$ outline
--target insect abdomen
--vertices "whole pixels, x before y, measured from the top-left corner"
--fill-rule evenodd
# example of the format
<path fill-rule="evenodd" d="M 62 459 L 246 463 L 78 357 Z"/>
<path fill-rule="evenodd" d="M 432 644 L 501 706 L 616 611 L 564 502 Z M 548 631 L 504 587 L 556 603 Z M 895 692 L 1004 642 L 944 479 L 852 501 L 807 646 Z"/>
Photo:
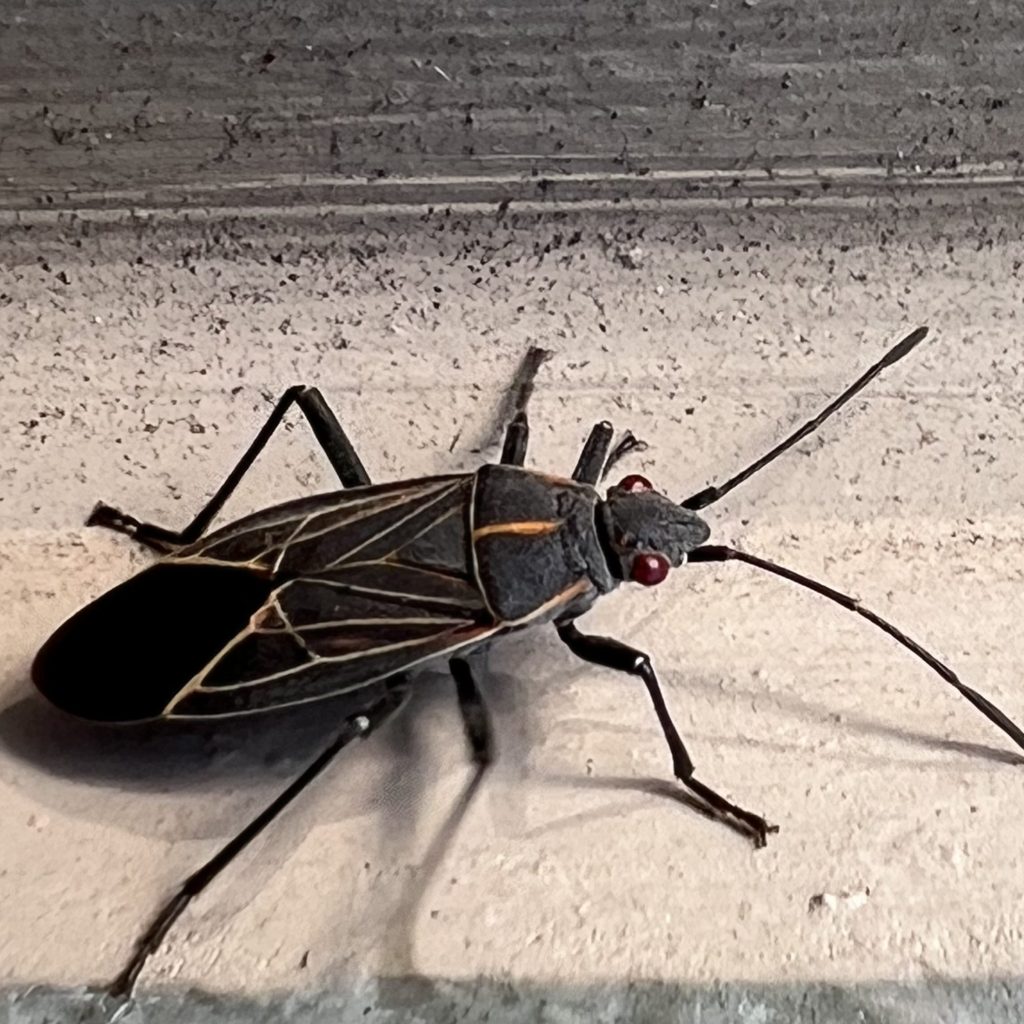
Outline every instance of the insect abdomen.
<path fill-rule="evenodd" d="M 275 586 L 270 580 L 243 568 L 218 565 L 158 563 L 98 598 L 67 620 L 38 652 L 32 667 L 33 682 L 42 694 L 56 706 L 80 718 L 104 722 L 131 722 L 159 717 L 169 702 L 247 623 Z"/>

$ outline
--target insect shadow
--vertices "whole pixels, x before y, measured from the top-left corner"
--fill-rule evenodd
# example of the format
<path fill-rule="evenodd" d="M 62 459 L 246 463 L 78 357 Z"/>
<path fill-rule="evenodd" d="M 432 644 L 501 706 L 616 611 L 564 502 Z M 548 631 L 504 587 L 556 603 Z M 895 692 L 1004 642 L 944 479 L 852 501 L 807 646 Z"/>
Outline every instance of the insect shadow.
<path fill-rule="evenodd" d="M 213 722 L 143 723 L 129 729 L 91 724 L 59 713 L 34 696 L 26 696 L 0 712 L 0 742 L 28 772 L 19 771 L 16 784 L 54 812 L 164 839 L 224 837 L 235 829 L 233 818 L 245 819 L 252 806 L 239 812 L 220 796 L 255 806 L 304 768 L 309 749 L 324 745 L 337 731 L 337 723 L 350 713 L 344 698 L 284 710 L 276 716 L 274 730 L 266 730 L 265 722 L 244 718 Z M 373 743 L 355 744 L 345 753 L 346 770 L 362 783 L 330 787 L 331 797 L 317 813 L 330 822 L 375 812 L 385 820 L 391 811 L 407 820 L 423 779 L 438 769 L 419 762 L 424 752 L 398 729 L 382 727 Z M 414 714 L 422 715 L 424 730 L 447 711 L 452 699 L 448 678 L 425 678 L 411 699 L 417 706 L 394 716 L 399 724 Z M 460 726 L 452 709 L 453 754 L 462 755 Z"/>
<path fill-rule="evenodd" d="M 415 947 L 421 905 L 459 833 L 467 809 L 482 801 L 497 831 L 521 833 L 525 816 L 516 784 L 527 772 L 526 761 L 540 731 L 531 703 L 546 683 L 540 670 L 528 686 L 499 670 L 481 684 L 501 739 L 501 757 L 482 792 L 467 773 L 462 726 L 447 675 L 424 673 L 403 708 L 373 734 L 373 742 L 353 744 L 302 801 L 289 809 L 286 827 L 263 834 L 257 856 L 222 889 L 209 922 L 221 929 L 257 898 L 261 890 L 319 826 L 360 818 L 360 862 L 375 870 L 382 865 L 399 877 L 387 895 L 375 894 L 372 906 L 347 907 L 342 896 L 331 913 L 340 918 L 355 911 L 378 936 L 383 973 L 417 978 Z M 0 740 L 21 767 L 13 783 L 30 792 L 34 803 L 59 814 L 154 838 L 221 840 L 236 833 L 260 806 L 305 766 L 304 752 L 330 741 L 348 710 L 344 698 L 282 710 L 272 731 L 254 719 L 141 724 L 129 729 L 95 725 L 65 716 L 33 695 L 20 698 L 0 712 Z M 457 776 L 456 787 L 446 786 L 449 804 L 429 800 L 440 777 Z M 519 664 L 542 659 L 518 649 Z M 512 638 L 507 645 L 519 649 L 527 645 Z"/>

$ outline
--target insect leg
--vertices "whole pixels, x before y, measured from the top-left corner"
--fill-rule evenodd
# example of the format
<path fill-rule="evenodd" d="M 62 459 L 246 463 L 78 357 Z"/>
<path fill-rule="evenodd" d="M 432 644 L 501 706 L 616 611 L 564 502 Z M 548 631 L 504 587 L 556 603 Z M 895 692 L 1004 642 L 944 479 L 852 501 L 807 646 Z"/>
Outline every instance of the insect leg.
<path fill-rule="evenodd" d="M 523 466 L 525 460 L 529 437 L 527 406 L 533 391 L 537 372 L 543 363 L 550 357 L 551 353 L 538 347 L 531 347 L 526 353 L 510 392 L 512 417 L 506 430 L 500 463 L 507 465 Z"/>
<path fill-rule="evenodd" d="M 607 421 L 601 421 L 593 427 L 571 476 L 574 481 L 595 485 L 600 482 L 608 457 L 613 434 L 612 425 Z"/>
<path fill-rule="evenodd" d="M 648 443 L 635 437 L 628 429 L 619 442 L 612 450 L 608 456 L 601 473 L 602 480 L 607 475 L 617 462 L 627 455 L 635 451 L 645 451 L 648 447 Z"/>
<path fill-rule="evenodd" d="M 515 414 L 506 431 L 500 462 L 505 465 L 524 466 L 529 436 L 529 428 L 527 415 L 525 410 L 520 410 Z"/>
<path fill-rule="evenodd" d="M 415 969 L 413 933 L 424 899 L 481 786 L 494 757 L 494 751 L 490 718 L 474 678 L 470 660 L 460 657 L 450 659 L 449 668 L 455 680 L 465 731 L 472 753 L 474 767 L 458 798 L 430 843 L 411 882 L 400 897 L 385 938 L 387 960 L 402 973 L 413 973 Z"/>
<path fill-rule="evenodd" d="M 632 452 L 646 450 L 648 446 L 646 442 L 635 437 L 628 429 L 616 446 L 611 448 L 613 430 L 611 424 L 605 420 L 593 427 L 572 475 L 573 480 L 596 485 L 605 477 L 617 462 Z"/>
<path fill-rule="evenodd" d="M 234 859 L 258 835 L 321 773 L 341 750 L 355 740 L 369 735 L 403 703 L 407 690 L 397 686 L 390 688 L 388 695 L 362 713 L 348 718 L 335 738 L 307 768 L 266 808 L 207 862 L 187 879 L 176 894 L 163 906 L 147 930 L 138 941 L 133 957 L 107 990 L 112 997 L 130 997 L 139 975 L 150 957 L 159 947 L 167 933 L 189 905 Z"/>
<path fill-rule="evenodd" d="M 468 661 L 463 658 L 451 658 L 448 665 L 456 684 L 458 700 L 466 735 L 474 761 L 481 772 L 494 762 L 494 750 L 493 731 L 488 711 L 473 675 L 472 669 Z"/>
<path fill-rule="evenodd" d="M 646 685 L 672 756 L 674 775 L 688 788 L 697 795 L 716 813 L 725 819 L 732 819 L 740 823 L 752 835 L 756 846 L 760 847 L 766 844 L 767 835 L 778 830 L 776 826 L 769 825 L 764 818 L 740 808 L 694 778 L 694 765 L 670 716 L 657 678 L 648 655 L 611 638 L 583 635 L 572 622 L 557 624 L 556 628 L 560 637 L 573 653 L 585 661 L 640 677 Z"/>
<path fill-rule="evenodd" d="M 103 503 L 98 504 L 87 521 L 88 526 L 100 526 L 124 533 L 143 544 L 162 552 L 195 541 L 203 534 L 274 433 L 292 404 L 297 404 L 309 423 L 318 442 L 345 487 L 362 486 L 370 483 L 365 469 L 339 422 L 317 389 L 297 384 L 284 392 L 261 429 L 214 495 L 182 531 L 174 531 L 154 524 L 142 522 Z"/>

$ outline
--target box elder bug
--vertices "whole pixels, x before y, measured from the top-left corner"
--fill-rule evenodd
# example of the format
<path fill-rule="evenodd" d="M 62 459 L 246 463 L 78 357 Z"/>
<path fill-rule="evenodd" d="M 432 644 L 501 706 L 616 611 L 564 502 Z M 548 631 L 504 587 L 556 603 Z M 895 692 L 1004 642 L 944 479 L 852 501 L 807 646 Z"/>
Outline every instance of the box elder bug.
<path fill-rule="evenodd" d="M 288 389 L 234 469 L 189 525 L 179 532 L 145 523 L 101 503 L 87 522 L 126 534 L 162 555 L 156 563 L 80 610 L 58 629 L 37 654 L 32 671 L 35 685 L 54 705 L 80 718 L 110 723 L 240 716 L 349 693 L 359 698 L 358 713 L 346 720 L 334 741 L 270 806 L 191 877 L 157 916 L 109 992 L 129 994 L 145 962 L 187 905 L 349 742 L 371 732 L 403 703 L 411 670 L 445 659 L 450 667 L 479 779 L 492 757 L 491 727 L 468 656 L 500 634 L 552 622 L 559 637 L 580 659 L 636 676 L 645 684 L 670 751 L 675 776 L 715 814 L 763 845 L 775 826 L 723 797 L 695 777 L 694 766 L 670 716 L 649 655 L 616 640 L 582 633 L 574 622 L 601 596 L 627 580 L 651 587 L 684 562 L 741 561 L 810 589 L 871 621 L 916 655 L 1024 749 L 1022 730 L 928 651 L 854 599 L 784 567 L 729 547 L 705 544 L 711 530 L 697 514 L 804 438 L 927 335 L 921 327 L 908 335 L 809 422 L 738 474 L 677 504 L 634 473 L 600 496 L 597 487 L 610 467 L 637 442 L 630 435 L 614 450 L 610 423 L 594 426 L 570 479 L 524 469 L 528 438 L 527 403 L 545 351 L 531 348 L 524 362 L 499 463 L 466 472 L 374 486 L 341 426 L 316 389 L 300 386 Z M 293 404 L 299 405 L 345 489 L 274 506 L 208 533 L 207 528 Z M 189 631 L 166 629 L 187 606 Z"/>

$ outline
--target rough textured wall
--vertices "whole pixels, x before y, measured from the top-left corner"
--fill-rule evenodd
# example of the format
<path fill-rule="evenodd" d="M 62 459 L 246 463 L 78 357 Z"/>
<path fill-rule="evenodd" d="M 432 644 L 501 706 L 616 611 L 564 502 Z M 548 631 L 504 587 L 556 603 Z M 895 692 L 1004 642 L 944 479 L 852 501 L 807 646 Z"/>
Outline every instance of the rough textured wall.
<path fill-rule="evenodd" d="M 914 357 L 888 373 L 836 423 L 708 513 L 717 535 L 847 588 L 947 657 L 967 680 L 1021 716 L 1016 626 L 1021 613 L 1020 306 L 1021 215 L 1014 202 L 989 194 L 983 212 L 963 208 L 955 191 L 945 201 L 643 214 L 566 212 L 506 217 L 249 218 L 144 228 L 21 226 L 2 246 L 7 273 L 2 540 L 6 709 L 0 717 L 4 808 L 3 959 L 10 982 L 99 983 L 113 975 L 155 904 L 296 771 L 334 728 L 329 708 L 233 728 L 110 734 L 63 722 L 31 697 L 26 676 L 32 650 L 67 612 L 146 561 L 129 543 L 80 527 L 97 497 L 164 523 L 182 523 L 212 489 L 288 383 L 317 381 L 343 418 L 374 476 L 384 479 L 470 466 L 495 451 L 494 415 L 520 354 L 533 341 L 556 350 L 534 395 L 532 463 L 565 472 L 592 422 L 607 416 L 653 443 L 631 463 L 671 494 L 687 494 L 744 463 L 851 379 L 905 329 L 926 321 L 935 333 Z M 1022 955 L 1019 769 L 1002 736 L 907 654 L 849 614 L 740 567 L 690 567 L 651 592 L 632 587 L 603 602 L 585 623 L 650 649 L 703 776 L 783 826 L 763 852 L 673 800 L 667 756 L 645 696 L 634 683 L 575 662 L 548 631 L 496 647 L 486 693 L 496 713 L 501 761 L 457 832 L 444 830 L 465 776 L 465 753 L 448 681 L 428 675 L 410 715 L 350 754 L 188 914 L 145 974 L 143 991 L 196 987 L 244 999 L 209 1013 L 235 1012 L 298 989 L 323 1013 L 444 1014 L 453 1004 L 482 1020 L 500 983 L 519 1014 L 548 1001 L 565 1013 L 648 1006 L 697 1021 L 704 1005 L 752 1006 L 764 1021 L 798 1003 L 814 1013 L 933 1004 L 922 978 L 941 978 L 940 995 L 966 1020 L 1008 1021 L 1007 988 Z M 231 507 L 236 512 L 331 485 L 299 422 L 272 445 Z M 183 1005 L 174 993 L 149 1011 L 173 1020 Z"/>
<path fill-rule="evenodd" d="M 373 474 L 381 479 L 471 466 L 496 450 L 495 410 L 527 344 L 553 348 L 533 401 L 533 463 L 564 472 L 593 421 L 607 416 L 653 443 L 629 465 L 680 496 L 737 468 L 818 407 L 905 330 L 927 322 L 932 338 L 817 437 L 710 511 L 715 535 L 828 579 L 893 618 L 1019 719 L 1021 586 L 1021 210 L 1017 172 L 1023 31 L 1015 4 L 721 3 L 716 5 L 418 6 L 91 3 L 6 3 L 0 11 L 0 551 L 0 968 L 10 1022 L 108 1020 L 110 1008 L 74 987 L 109 981 L 159 901 L 293 776 L 334 728 L 330 707 L 227 728 L 101 732 L 61 719 L 32 696 L 27 667 L 37 646 L 63 615 L 146 562 L 127 542 L 81 528 L 97 497 L 178 525 L 214 487 L 287 384 L 316 382 L 339 411 Z M 501 759 L 458 829 L 446 827 L 467 772 L 449 681 L 428 675 L 409 714 L 347 756 L 182 919 L 146 972 L 134 1018 L 155 1021 L 236 1020 L 851 1021 L 1019 1024 L 1024 953 L 1019 760 L 998 732 L 905 652 L 849 614 L 739 567 L 689 567 L 655 590 L 615 594 L 585 622 L 650 650 L 703 777 L 783 827 L 760 853 L 679 801 L 648 700 L 635 684 L 575 662 L 548 631 L 496 647 L 486 691 L 496 719 Z M 237 512 L 332 485 L 298 421 L 275 440 L 230 509 Z"/>
<path fill-rule="evenodd" d="M 388 2 L 376 4 L 223 0 L 63 3 L 56 0 L 10 0 L 0 13 L 0 200 L 19 207 L 66 205 L 65 190 L 90 193 L 88 202 L 112 202 L 120 192 L 141 201 L 185 201 L 266 187 L 292 189 L 300 178 L 329 179 L 321 194 L 329 200 L 342 179 L 498 179 L 528 175 L 548 181 L 583 174 L 848 168 L 919 172 L 1014 171 L 1019 164 L 1024 94 L 1020 52 L 1024 15 L 1013 0 L 972 4 L 828 0 L 823 3 L 735 0 L 712 4 L 598 0 L 581 4 Z"/>

